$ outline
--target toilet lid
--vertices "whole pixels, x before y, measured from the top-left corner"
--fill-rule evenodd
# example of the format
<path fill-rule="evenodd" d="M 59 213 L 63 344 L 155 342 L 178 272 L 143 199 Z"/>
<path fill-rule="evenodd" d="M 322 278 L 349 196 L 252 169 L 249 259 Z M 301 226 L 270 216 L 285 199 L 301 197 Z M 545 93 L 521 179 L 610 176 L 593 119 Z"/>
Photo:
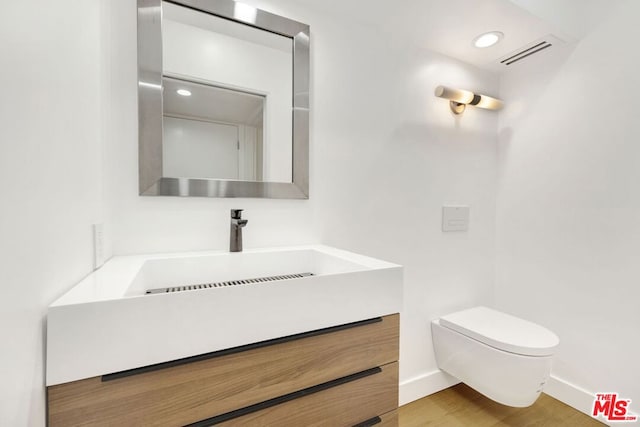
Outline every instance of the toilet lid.
<path fill-rule="evenodd" d="M 448 328 L 493 347 L 513 353 L 531 356 L 542 356 L 551 355 L 559 343 L 559 338 L 554 333 L 543 327 L 536 324 L 501 312 L 484 307 L 476 307 L 440 317 L 440 325 Z"/>

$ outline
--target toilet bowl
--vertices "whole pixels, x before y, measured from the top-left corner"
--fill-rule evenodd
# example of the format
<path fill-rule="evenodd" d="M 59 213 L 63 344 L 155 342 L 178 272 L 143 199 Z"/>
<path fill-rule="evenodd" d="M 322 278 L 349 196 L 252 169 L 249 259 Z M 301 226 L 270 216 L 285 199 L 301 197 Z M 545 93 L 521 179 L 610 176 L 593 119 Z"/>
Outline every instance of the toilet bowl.
<path fill-rule="evenodd" d="M 560 340 L 554 333 L 543 327 L 528 321 L 485 307 L 476 307 L 443 316 L 431 323 L 433 343 L 438 367 L 493 400 L 505 405 L 517 407 L 526 407 L 534 403 L 540 394 L 549 377 L 553 353 Z"/>

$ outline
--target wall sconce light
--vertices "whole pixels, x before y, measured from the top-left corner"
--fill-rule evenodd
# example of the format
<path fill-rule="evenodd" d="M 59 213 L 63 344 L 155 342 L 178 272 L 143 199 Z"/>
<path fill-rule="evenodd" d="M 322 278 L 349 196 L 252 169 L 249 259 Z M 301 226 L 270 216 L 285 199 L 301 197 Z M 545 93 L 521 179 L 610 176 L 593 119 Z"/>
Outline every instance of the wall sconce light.
<path fill-rule="evenodd" d="M 503 102 L 499 99 L 490 97 L 486 95 L 481 95 L 465 90 L 451 88 L 443 86 L 438 86 L 435 90 L 435 96 L 450 100 L 450 107 L 452 112 L 457 115 L 463 113 L 467 105 L 473 105 L 477 107 L 493 110 L 500 110 L 503 106 Z"/>

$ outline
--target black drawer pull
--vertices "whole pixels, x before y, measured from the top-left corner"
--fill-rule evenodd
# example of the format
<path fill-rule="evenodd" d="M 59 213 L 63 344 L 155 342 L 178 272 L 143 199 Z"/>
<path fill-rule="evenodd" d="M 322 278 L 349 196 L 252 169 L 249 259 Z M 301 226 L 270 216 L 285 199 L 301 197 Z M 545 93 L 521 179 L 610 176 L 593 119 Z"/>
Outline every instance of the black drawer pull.
<path fill-rule="evenodd" d="M 373 426 L 382 422 L 382 419 L 378 416 L 372 418 L 357 424 L 352 427 L 368 427 Z"/>

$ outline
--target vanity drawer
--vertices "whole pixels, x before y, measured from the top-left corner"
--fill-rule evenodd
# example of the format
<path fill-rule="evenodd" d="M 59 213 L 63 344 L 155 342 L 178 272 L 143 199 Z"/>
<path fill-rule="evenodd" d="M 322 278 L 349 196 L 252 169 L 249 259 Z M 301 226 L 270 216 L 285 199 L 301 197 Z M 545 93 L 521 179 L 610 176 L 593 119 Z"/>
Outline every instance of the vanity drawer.
<path fill-rule="evenodd" d="M 399 314 L 339 327 L 311 332 L 250 347 L 242 351 L 213 353 L 212 357 L 148 372 L 144 372 L 105 381 L 110 376 L 93 378 L 47 387 L 49 426 L 112 425 L 184 425 L 239 409 L 369 369 L 384 365 L 398 360 L 398 340 Z M 394 398 L 397 406 L 397 373 Z"/>
<path fill-rule="evenodd" d="M 380 367 L 375 373 L 314 393 L 224 422 L 213 424 L 226 427 L 239 426 L 269 426 L 288 427 L 311 426 L 350 427 L 355 425 L 374 426 L 393 426 L 393 416 L 378 421 L 364 422 L 374 418 L 379 415 L 395 410 L 398 404 L 398 362 Z"/>

